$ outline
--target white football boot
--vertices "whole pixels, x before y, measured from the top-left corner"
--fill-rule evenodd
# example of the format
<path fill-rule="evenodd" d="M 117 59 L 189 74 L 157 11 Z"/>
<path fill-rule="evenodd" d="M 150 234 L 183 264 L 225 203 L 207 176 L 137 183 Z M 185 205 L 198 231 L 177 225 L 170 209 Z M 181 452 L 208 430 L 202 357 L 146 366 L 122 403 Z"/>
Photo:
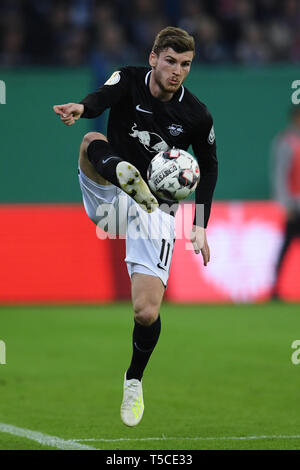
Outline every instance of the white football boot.
<path fill-rule="evenodd" d="M 121 406 L 121 418 L 124 424 L 128 426 L 136 426 L 141 420 L 143 415 L 144 407 L 142 385 L 141 381 L 134 379 L 127 380 L 125 371 L 123 391 L 123 400 Z"/>
<path fill-rule="evenodd" d="M 155 197 L 151 192 L 148 186 L 135 166 L 128 162 L 124 161 L 117 164 L 116 171 L 116 175 L 122 189 L 139 204 L 141 208 L 145 211 L 149 213 L 153 212 L 158 206 L 158 203 Z"/>

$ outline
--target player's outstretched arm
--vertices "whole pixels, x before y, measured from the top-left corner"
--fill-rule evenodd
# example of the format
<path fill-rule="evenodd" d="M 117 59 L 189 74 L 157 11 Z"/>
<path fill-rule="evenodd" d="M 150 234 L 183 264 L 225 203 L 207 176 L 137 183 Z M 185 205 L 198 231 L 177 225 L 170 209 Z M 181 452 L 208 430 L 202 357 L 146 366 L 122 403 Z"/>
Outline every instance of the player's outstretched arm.
<path fill-rule="evenodd" d="M 207 240 L 205 228 L 195 225 L 194 224 L 191 232 L 190 237 L 195 253 L 198 254 L 201 252 L 203 259 L 204 266 L 207 266 L 207 264 L 210 260 L 210 251 L 209 246 Z"/>
<path fill-rule="evenodd" d="M 74 124 L 75 124 L 76 119 L 77 121 L 83 113 L 84 111 L 84 105 L 82 104 L 72 103 L 68 103 L 66 104 L 59 105 L 55 105 L 54 104 L 53 109 L 55 113 L 61 116 L 61 120 L 67 125 L 70 126 Z"/>

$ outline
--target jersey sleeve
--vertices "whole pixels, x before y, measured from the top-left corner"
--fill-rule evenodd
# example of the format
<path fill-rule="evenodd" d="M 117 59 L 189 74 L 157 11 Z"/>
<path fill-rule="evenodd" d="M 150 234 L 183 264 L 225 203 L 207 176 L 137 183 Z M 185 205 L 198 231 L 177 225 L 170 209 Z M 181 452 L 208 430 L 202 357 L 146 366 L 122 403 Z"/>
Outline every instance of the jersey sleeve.
<path fill-rule="evenodd" d="M 108 80 L 97 91 L 86 96 L 80 103 L 84 105 L 84 113 L 80 116 L 83 118 L 94 118 L 102 114 L 107 109 L 118 103 L 127 93 L 130 81 L 130 73 L 127 68 L 122 68 L 119 70 L 114 72 Z"/>
<path fill-rule="evenodd" d="M 204 119 L 198 124 L 199 128 L 196 131 L 192 143 L 192 147 L 200 168 L 200 181 L 195 192 L 195 202 L 196 204 L 194 220 L 194 225 L 203 226 L 206 228 L 209 220 L 213 195 L 217 180 L 218 174 L 218 164 L 216 148 L 216 144 L 212 117 L 206 108 Z M 204 215 L 202 209 L 204 205 Z"/>

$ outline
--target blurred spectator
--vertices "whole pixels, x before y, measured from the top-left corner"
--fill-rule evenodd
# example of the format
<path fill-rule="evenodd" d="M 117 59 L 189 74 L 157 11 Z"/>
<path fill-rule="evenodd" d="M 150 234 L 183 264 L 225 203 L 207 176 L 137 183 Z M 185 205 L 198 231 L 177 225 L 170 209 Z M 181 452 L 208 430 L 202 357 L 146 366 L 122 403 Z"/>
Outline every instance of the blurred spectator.
<path fill-rule="evenodd" d="M 274 61 L 300 63 L 300 0 L 113 0 L 8 0 L 0 0 L 0 66 L 15 66 L 31 64 L 42 65 L 61 65 L 64 61 L 66 66 L 83 65 L 89 58 L 107 63 L 124 60 L 144 62 L 145 50 L 151 50 L 153 37 L 159 30 L 168 25 L 180 26 L 195 36 L 198 49 L 195 61 L 217 64 L 227 62 L 234 62 L 257 66 Z"/>
<path fill-rule="evenodd" d="M 183 29 L 187 31 L 192 35 L 195 35 L 200 22 L 203 15 L 206 15 L 206 11 L 204 7 L 203 2 L 200 1 L 196 2 L 193 0 L 187 0 L 183 2 L 182 11 L 182 15 L 178 22 L 178 26 Z"/>
<path fill-rule="evenodd" d="M 291 243 L 296 237 L 300 237 L 300 105 L 294 105 L 291 110 L 289 126 L 274 139 L 271 150 L 271 172 L 274 197 L 282 206 L 286 212 L 286 223 L 283 243 L 281 248 L 276 266 L 274 288 L 273 287 L 272 299 L 279 298 L 278 285 L 282 265 Z"/>
<path fill-rule="evenodd" d="M 65 46 L 70 32 L 70 21 L 68 6 L 67 2 L 55 2 L 51 7 L 49 15 L 50 35 L 51 41 L 49 41 L 51 48 L 48 52 L 50 60 L 55 63 L 60 63 L 61 48 Z"/>
<path fill-rule="evenodd" d="M 256 17 L 259 22 L 266 22 L 271 21 L 275 19 L 279 19 L 279 11 L 278 0 L 259 0 L 256 4 L 256 9 L 257 13 Z"/>
<path fill-rule="evenodd" d="M 22 10 L 22 3 L 16 0 L 11 2 L 5 1 L 1 4 L 0 9 L 1 46 L 0 53 L 0 64 L 5 67 L 24 65 L 31 60 L 27 55 L 25 50 L 26 32 L 24 26 L 24 18 Z"/>
<path fill-rule="evenodd" d="M 150 0 L 133 0 L 133 3 L 131 12 L 129 25 L 131 36 L 133 39 L 134 45 L 137 50 L 141 60 L 144 60 L 146 50 L 150 53 L 154 38 L 158 32 L 168 24 L 168 19 L 163 17 L 164 12 L 160 6 L 160 2 L 156 0 L 148 1 Z"/>
<path fill-rule="evenodd" d="M 289 56 L 291 62 L 294 62 L 299 63 L 300 61 L 300 33 L 298 33 L 294 38 L 291 48 Z"/>
<path fill-rule="evenodd" d="M 300 62 L 300 37 L 299 33 L 300 27 L 300 5 L 299 0 L 288 0 L 285 2 L 283 2 L 282 9 L 282 21 L 286 28 L 290 33 L 290 46 L 287 51 L 287 55 L 289 59 L 293 62 Z"/>
<path fill-rule="evenodd" d="M 275 19 L 270 21 L 267 28 L 267 32 L 266 36 L 269 42 L 272 52 L 272 59 L 275 61 L 283 61 L 288 58 L 291 53 L 292 39 L 292 32 L 285 23 L 278 19 Z"/>
<path fill-rule="evenodd" d="M 19 66 L 25 65 L 29 63 L 29 59 L 26 55 L 24 51 L 25 36 L 22 26 L 17 27 L 19 28 L 15 27 L 6 29 L 3 33 L 2 42 L 2 49 L 0 53 L 0 63 L 2 67 L 6 67 Z"/>
<path fill-rule="evenodd" d="M 136 61 L 136 54 L 135 49 L 131 46 L 124 33 L 121 27 L 114 23 L 110 23 L 103 26 L 97 33 L 94 43 L 94 48 L 92 52 L 92 61 L 95 67 L 97 61 L 100 65 L 108 70 L 114 65 L 130 64 Z"/>
<path fill-rule="evenodd" d="M 219 23 L 222 29 L 224 42 L 227 44 L 231 51 L 231 55 L 234 55 L 236 48 L 238 42 L 242 39 L 246 25 L 254 21 L 255 14 L 254 3 L 253 1 L 245 0 L 216 0 L 215 4 L 216 6 L 213 12 Z"/>
<path fill-rule="evenodd" d="M 271 49 L 268 44 L 262 29 L 258 24 L 254 23 L 250 23 L 245 26 L 245 28 L 242 39 L 238 41 L 236 48 L 236 57 L 238 61 L 244 64 L 249 65 L 262 65 L 270 62 L 271 58 Z"/>
<path fill-rule="evenodd" d="M 58 55 L 58 61 L 60 65 L 67 66 L 72 66 L 74 67 L 88 64 L 88 34 L 84 29 L 80 28 L 70 30 L 62 43 L 61 48 Z"/>
<path fill-rule="evenodd" d="M 293 34 L 294 33 L 298 32 L 300 24 L 300 7 L 299 0 L 285 0 L 282 4 L 282 18 L 283 20 L 291 30 Z"/>
<path fill-rule="evenodd" d="M 206 16 L 202 16 L 198 21 L 196 25 L 195 35 L 196 37 L 196 44 L 197 58 L 202 62 L 214 64 L 223 63 L 229 60 L 229 55 L 225 43 L 221 39 L 221 35 L 220 28 L 217 22 L 212 18 Z"/>
<path fill-rule="evenodd" d="M 105 2 L 97 3 L 94 8 L 92 20 L 94 25 L 96 29 L 100 29 L 104 26 L 108 24 L 113 23 L 117 20 L 116 16 L 117 16 L 112 2 L 107 2 L 103 1 Z M 122 23 L 122 21 L 120 21 L 120 26 Z"/>
<path fill-rule="evenodd" d="M 94 0 L 73 0 L 70 4 L 70 8 L 69 12 L 70 18 L 70 22 L 71 24 L 80 28 L 84 28 L 84 29 L 88 27 L 90 23 L 93 9 L 94 5 Z"/>

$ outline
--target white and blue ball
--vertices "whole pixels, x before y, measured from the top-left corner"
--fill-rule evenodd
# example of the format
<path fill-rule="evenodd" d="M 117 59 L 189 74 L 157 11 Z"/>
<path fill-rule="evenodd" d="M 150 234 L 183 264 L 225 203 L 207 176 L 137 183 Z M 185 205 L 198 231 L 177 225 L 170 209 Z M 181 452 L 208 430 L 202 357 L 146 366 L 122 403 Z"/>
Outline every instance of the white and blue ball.
<path fill-rule="evenodd" d="M 147 173 L 148 182 L 149 186 L 153 193 L 163 200 L 174 201 L 179 201 L 185 199 L 195 190 L 200 179 L 200 172 L 198 164 L 196 160 L 192 155 L 185 151 L 180 149 L 173 149 L 171 150 L 159 152 L 152 160 L 149 165 Z"/>

